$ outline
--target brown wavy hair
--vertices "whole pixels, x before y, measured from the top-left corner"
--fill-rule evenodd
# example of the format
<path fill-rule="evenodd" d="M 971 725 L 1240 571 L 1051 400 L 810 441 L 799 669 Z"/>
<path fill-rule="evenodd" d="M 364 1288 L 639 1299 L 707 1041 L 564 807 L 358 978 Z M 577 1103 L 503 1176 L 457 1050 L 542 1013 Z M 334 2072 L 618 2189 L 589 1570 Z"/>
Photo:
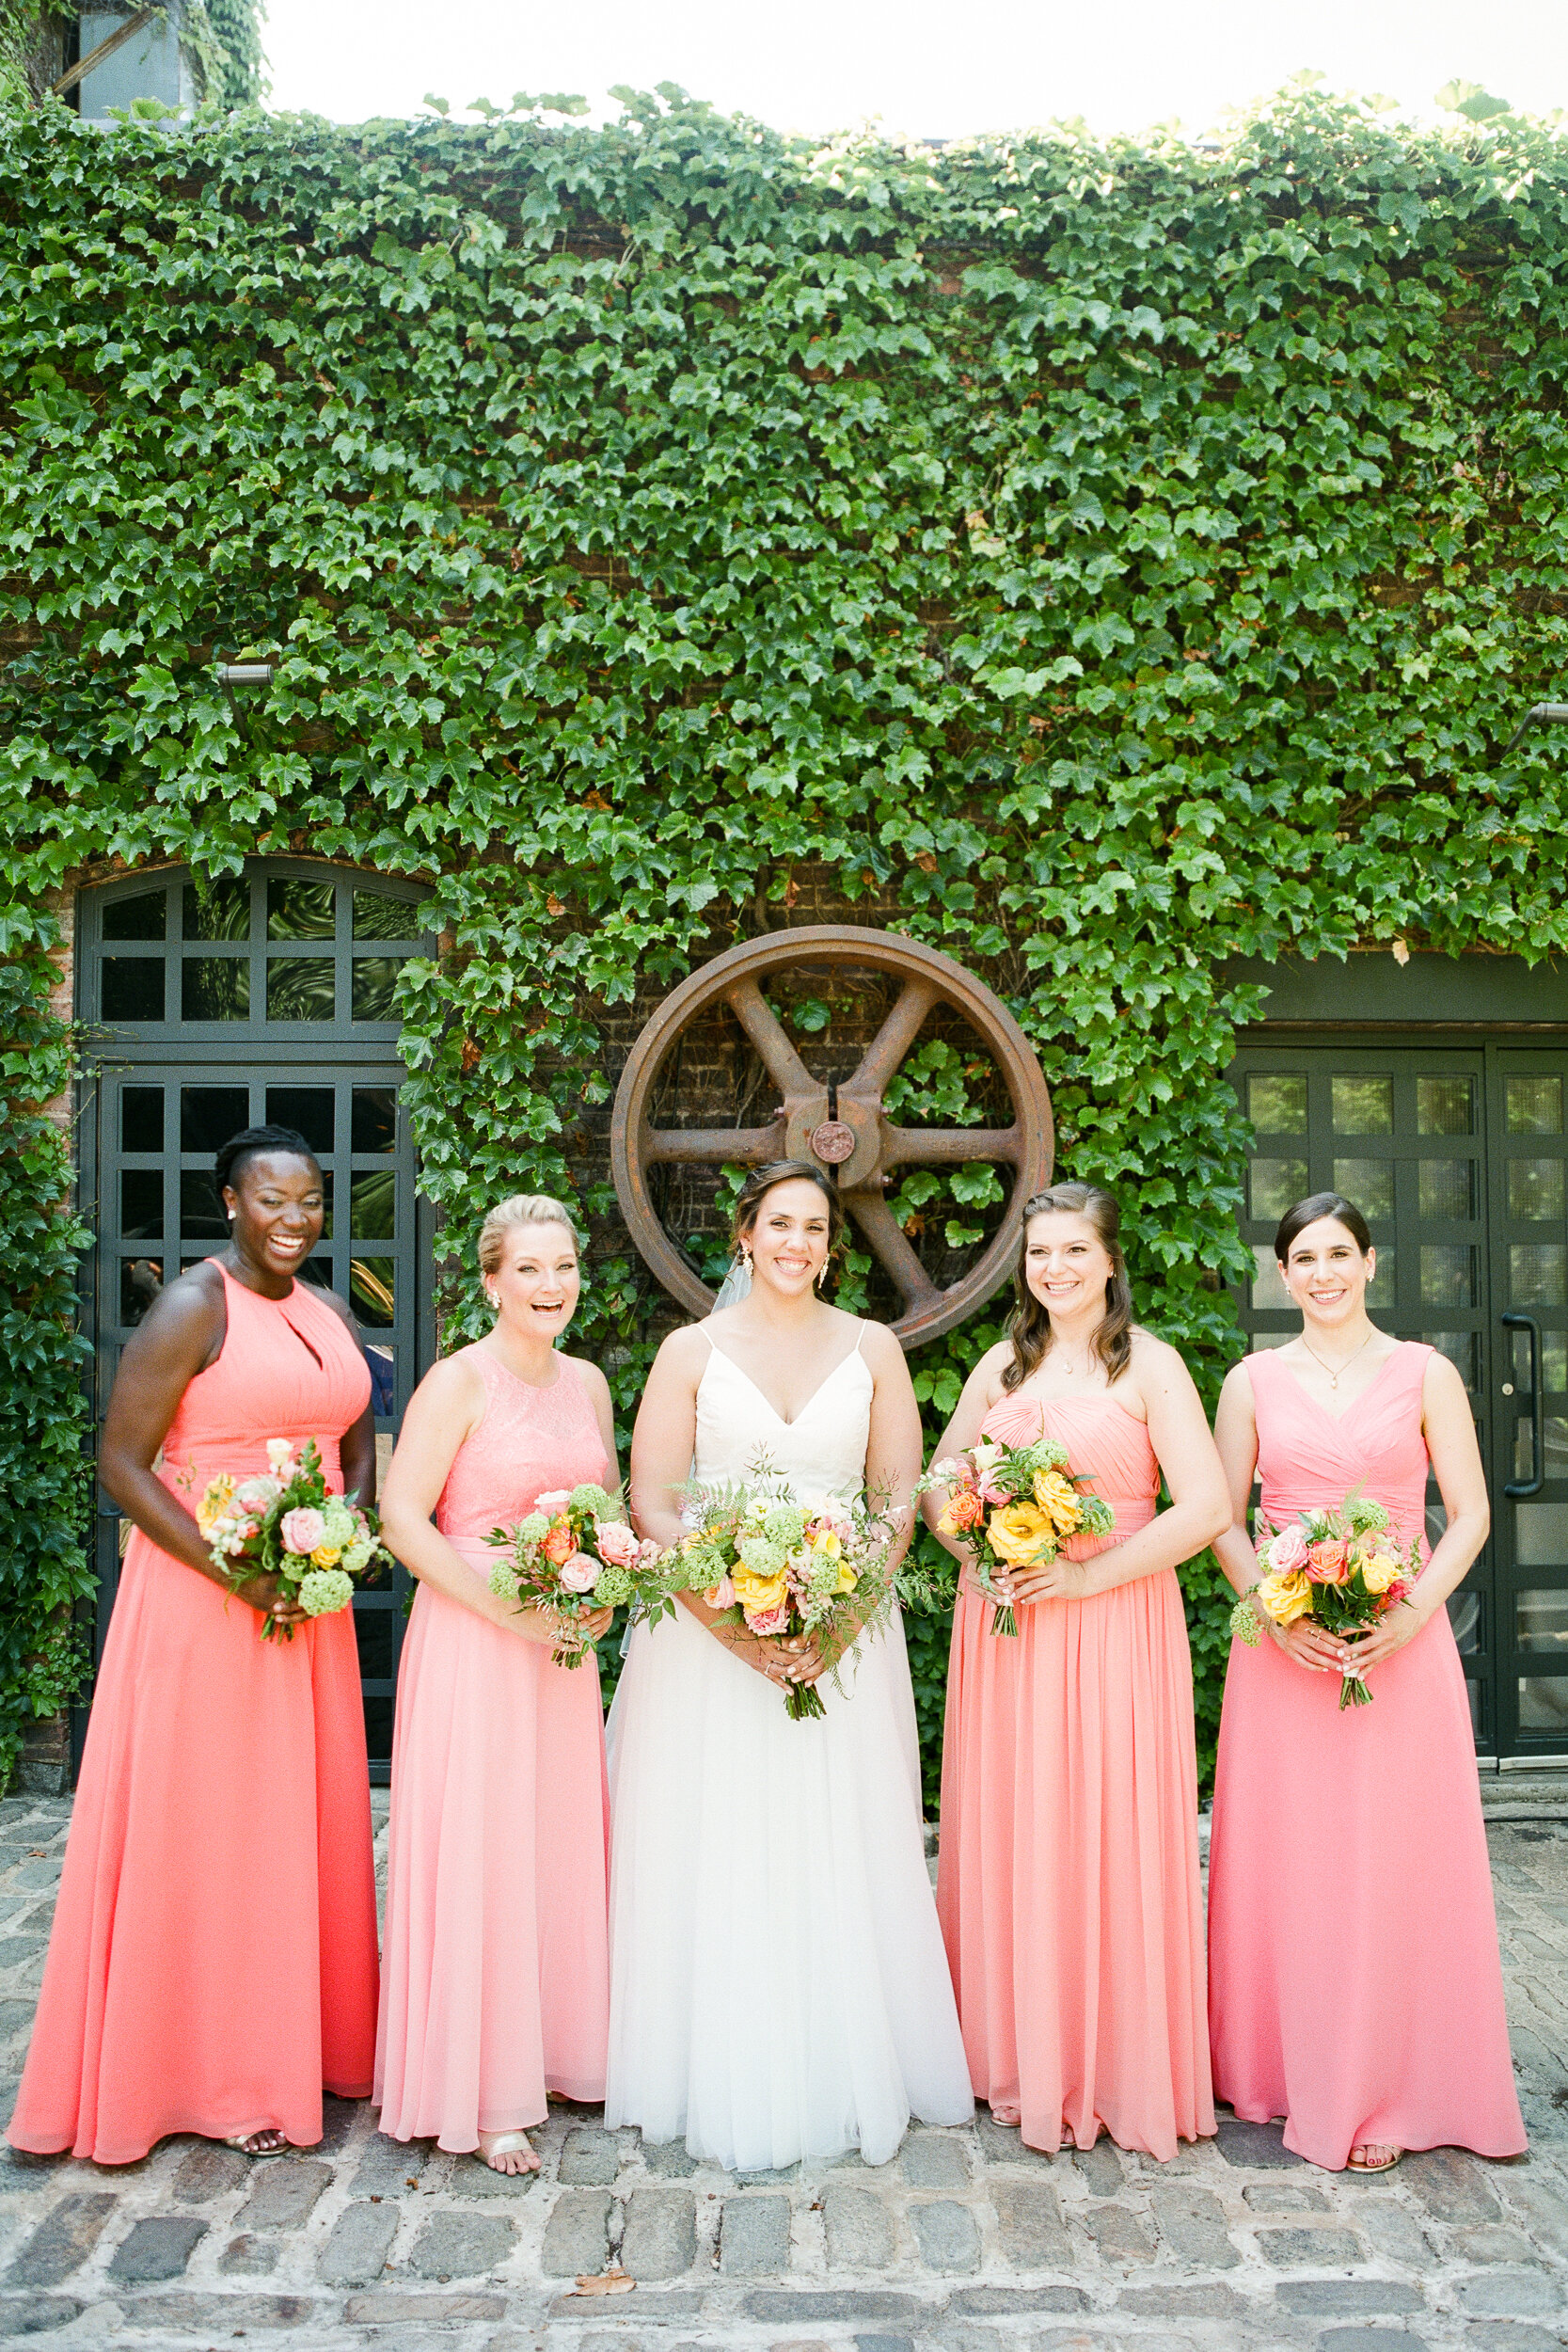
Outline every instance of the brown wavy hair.
<path fill-rule="evenodd" d="M 1052 1347 L 1050 1311 L 1031 1291 L 1025 1275 L 1031 1220 L 1043 1214 L 1071 1213 L 1088 1221 L 1111 1258 L 1112 1270 L 1105 1286 L 1105 1316 L 1093 1334 L 1092 1348 L 1113 1383 L 1126 1371 L 1131 1360 L 1133 1322 L 1132 1295 L 1119 1238 L 1119 1211 L 1113 1196 L 1103 1188 L 1085 1183 L 1069 1181 L 1037 1193 L 1025 1205 L 1014 1275 L 1016 1303 L 1007 1327 L 1014 1356 L 1001 1376 L 1004 1391 L 1014 1391 L 1032 1375 Z"/>
<path fill-rule="evenodd" d="M 829 1257 L 837 1250 L 846 1231 L 847 1217 L 836 1185 L 818 1164 L 808 1159 L 772 1161 L 753 1170 L 735 1200 L 732 1216 L 732 1247 L 737 1250 L 742 1241 L 752 1232 L 765 1195 L 776 1185 L 795 1179 L 813 1183 L 823 1195 L 829 1216 Z"/>

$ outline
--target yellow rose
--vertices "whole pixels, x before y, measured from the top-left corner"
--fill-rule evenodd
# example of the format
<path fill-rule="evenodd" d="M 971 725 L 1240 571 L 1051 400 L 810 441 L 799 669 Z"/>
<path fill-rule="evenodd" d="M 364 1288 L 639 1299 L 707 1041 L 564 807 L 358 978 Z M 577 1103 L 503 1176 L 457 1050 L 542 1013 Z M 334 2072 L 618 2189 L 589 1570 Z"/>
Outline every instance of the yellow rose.
<path fill-rule="evenodd" d="M 986 1531 L 993 1551 L 1011 1567 L 1025 1567 L 1052 1559 L 1055 1551 L 1055 1536 L 1051 1518 L 1036 1504 L 1026 1501 L 1017 1501 L 993 1512 Z"/>
<path fill-rule="evenodd" d="M 1269 1616 L 1283 1627 L 1311 1611 L 1313 1604 L 1313 1590 L 1311 1581 L 1303 1570 L 1275 1572 L 1261 1581 L 1258 1590 L 1258 1599 Z"/>
<path fill-rule="evenodd" d="M 1069 1480 L 1058 1470 L 1037 1472 L 1033 1485 L 1034 1501 L 1048 1517 L 1059 1537 L 1070 1534 L 1078 1530 L 1082 1519 L 1081 1499 Z"/>
<path fill-rule="evenodd" d="M 237 1489 L 237 1482 L 231 1474 L 221 1473 L 211 1482 L 198 1505 L 196 1516 L 199 1529 L 204 1538 L 210 1538 L 215 1522 L 227 1515 Z"/>
<path fill-rule="evenodd" d="M 1376 1595 L 1385 1592 L 1402 1574 L 1401 1564 L 1386 1555 L 1379 1553 L 1359 1561 L 1357 1565 L 1367 1590 L 1370 1594 Z"/>
<path fill-rule="evenodd" d="M 766 1578 L 737 1564 L 731 1573 L 736 1600 L 746 1612 L 761 1614 L 770 1613 L 784 1604 L 788 1591 L 788 1578 L 782 1568 L 775 1577 Z"/>
<path fill-rule="evenodd" d="M 327 1569 L 337 1566 L 341 1558 L 340 1548 L 324 1543 L 313 1549 L 309 1556 L 312 1566 L 321 1569 Z"/>

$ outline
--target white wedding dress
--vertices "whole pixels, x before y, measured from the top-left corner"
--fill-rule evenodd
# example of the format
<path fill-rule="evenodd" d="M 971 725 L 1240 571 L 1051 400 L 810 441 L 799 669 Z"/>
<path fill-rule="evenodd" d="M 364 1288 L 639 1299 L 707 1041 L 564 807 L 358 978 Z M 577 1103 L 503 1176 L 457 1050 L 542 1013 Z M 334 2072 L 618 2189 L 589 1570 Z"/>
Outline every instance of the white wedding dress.
<path fill-rule="evenodd" d="M 739 1661 L 678 1604 L 675 1617 L 636 1629 L 612 1708 L 608 1731 L 612 1820 L 610 1916 L 611 1994 L 606 2124 L 636 2123 L 651 2142 L 684 2138 L 692 2155 L 747 2172 L 858 2150 L 873 2165 L 891 2159 L 911 2117 L 958 2124 L 972 2116 L 973 2095 L 924 1852 L 915 1716 L 901 1620 L 862 1644 L 819 1688 L 827 1715 L 799 1724 L 787 1717 L 782 1689 Z M 713 1343 L 697 1395 L 696 1478 L 738 1482 L 765 1464 L 801 1495 L 863 1491 L 873 1382 L 859 1347 L 831 1372 L 793 1423 L 784 1423 L 749 1377 Z"/>

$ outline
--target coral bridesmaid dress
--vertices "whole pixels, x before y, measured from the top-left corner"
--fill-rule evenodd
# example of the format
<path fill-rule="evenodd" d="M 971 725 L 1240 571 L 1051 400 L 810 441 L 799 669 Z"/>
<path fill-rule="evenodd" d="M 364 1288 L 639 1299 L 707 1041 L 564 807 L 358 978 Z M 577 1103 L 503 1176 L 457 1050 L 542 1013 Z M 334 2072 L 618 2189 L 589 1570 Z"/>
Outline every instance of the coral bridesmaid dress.
<path fill-rule="evenodd" d="M 1338 2170 L 1358 2143 L 1421 2149 L 1453 2143 L 1494 2157 L 1519 2153 L 1527 2144 L 1513 2078 L 1490 1872 L 1463 1670 L 1446 1612 L 1439 1612 L 1411 1642 L 1370 1674 L 1371 1705 L 1339 1710 L 1339 1677 L 1302 1670 L 1265 1638 L 1257 1649 L 1232 1643 L 1219 1740 L 1211 1862 L 1210 2008 L 1216 2092 L 1248 2121 L 1285 2117 L 1285 2145 L 1320 2166 Z M 1386 1506 L 1406 1543 L 1422 1533 L 1428 1465 L 1420 1395 L 1431 1347 L 1403 1342 L 1338 1420 L 1310 1397 L 1272 1350 L 1246 1358 L 1258 1428 L 1262 1518 L 1278 1527 L 1307 1507 L 1336 1503 L 1356 1486 Z"/>
<path fill-rule="evenodd" d="M 34 2035 L 8 2137 L 20 2149 L 127 2164 L 172 2132 L 229 2138 L 274 2127 L 298 2146 L 321 2139 L 323 2085 L 343 2097 L 365 2097 L 371 2083 L 376 1993 L 375 1915 L 367 1765 L 356 1638 L 349 1612 L 300 1626 L 291 1641 L 264 1640 L 256 1612 L 132 1532 L 98 1677 Z M 341 1316 L 301 1282 L 279 1301 L 255 1294 L 224 1271 L 228 1330 L 217 1360 L 190 1382 L 164 1444 L 163 1482 L 192 1504 L 216 1471 L 264 1472 L 268 1438 L 317 1439 L 328 1487 L 342 1490 L 338 1443 L 370 1401 L 370 1374 Z"/>
<path fill-rule="evenodd" d="M 956 1609 L 946 1707 L 938 1900 L 974 2089 L 994 2106 L 1021 2109 L 1023 2141 L 1039 2149 L 1092 2145 L 1102 2128 L 1117 2144 L 1163 2158 L 1215 2129 L 1203 2006 L 1203 1939 L 1191 1665 L 1182 1602 L 1175 1571 L 1164 1571 L 1082 1601 L 1044 1601 L 1020 1608 L 1017 1637 L 991 1635 L 992 1604 L 966 1589 Z M 1115 1543 L 1154 1517 L 1160 1474 L 1146 1426 L 1107 1394 L 1046 1400 L 1020 1392 L 988 1414 L 982 1434 L 1016 1445 L 1053 1437 L 1116 1510 Z M 1076 1537 L 1070 1555 L 1090 1558 L 1104 1542 Z"/>
<path fill-rule="evenodd" d="M 592 1650 L 574 1669 L 554 1664 L 547 1645 L 521 1640 L 421 1583 L 402 1653 L 394 1742 L 383 1981 L 373 2094 L 384 2132 L 398 2139 L 433 2137 L 449 2151 L 475 2150 L 480 2133 L 525 2127 L 546 2118 L 547 2094 L 587 2103 L 604 2098 L 608 2015 L 608 1803 L 599 1671 Z M 562 1355 L 557 1380 L 545 1391 L 522 1382 L 483 1346 L 474 1349 L 488 1392 L 483 1421 L 457 1453 L 436 1512 L 436 1524 L 478 1576 L 487 1581 L 498 1556 L 484 1537 L 525 1518 L 541 1492 L 602 1481 L 609 1468 L 594 1410 L 577 1368 Z"/>

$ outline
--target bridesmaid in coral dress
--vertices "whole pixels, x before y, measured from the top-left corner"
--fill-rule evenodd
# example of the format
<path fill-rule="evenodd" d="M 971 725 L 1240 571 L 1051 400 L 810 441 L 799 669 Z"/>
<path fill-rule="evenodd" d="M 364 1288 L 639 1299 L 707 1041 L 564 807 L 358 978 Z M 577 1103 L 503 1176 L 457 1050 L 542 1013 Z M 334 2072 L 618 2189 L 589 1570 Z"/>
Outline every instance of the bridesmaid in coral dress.
<path fill-rule="evenodd" d="M 608 1805 L 600 1678 L 593 1652 L 572 1669 L 552 1662 L 549 1620 L 491 1592 L 492 1530 L 518 1523 L 546 1491 L 616 1481 L 611 1400 L 603 1373 L 556 1348 L 580 1295 L 578 1246 L 568 1209 L 544 1197 L 512 1196 L 488 1215 L 478 1251 L 495 1329 L 433 1368 L 411 1402 L 387 1482 L 383 1524 L 388 1544 L 420 1581 L 402 1656 L 394 1741 L 383 1980 L 373 2094 L 384 2132 L 398 2139 L 433 2137 L 448 2151 L 478 2151 L 495 2170 L 515 2174 L 538 2168 L 526 2128 L 545 2121 L 548 2095 L 593 2103 L 604 2098 L 608 2016 Z M 609 1628 L 608 1608 L 584 1621 L 594 1640 Z"/>
<path fill-rule="evenodd" d="M 370 2090 L 376 1993 L 375 1915 L 365 1740 L 355 1634 L 348 1612 L 308 1621 L 278 1604 L 277 1579 L 258 1577 L 230 1598 L 186 1505 L 217 1471 L 264 1472 L 268 1438 L 317 1439 L 328 1487 L 373 1499 L 374 1451 L 370 1373 L 343 1302 L 293 1278 L 323 1232 L 322 1175 L 302 1136 L 277 1127 L 245 1130 L 217 1153 L 216 1180 L 231 1226 L 231 1245 L 165 1289 L 125 1348 L 103 1432 L 100 1477 L 134 1524 L 99 1674 L 33 2039 L 8 2137 L 18 2149 L 135 2163 L 166 2134 L 195 2132 L 261 2156 L 321 2139 L 323 2086 L 346 2098 Z M 289 1641 L 261 1638 L 267 1613 L 294 1626 Z"/>
<path fill-rule="evenodd" d="M 1374 1703 L 1340 1710 L 1341 1671 L 1353 1649 L 1306 1616 L 1282 1629 L 1264 1616 L 1259 1646 L 1232 1644 L 1220 1732 L 1211 1863 L 1210 2004 L 1215 2091 L 1248 2121 L 1285 2117 L 1285 2145 L 1327 2169 L 1386 2170 L 1403 2151 L 1453 2143 L 1496 2157 L 1526 2148 L 1511 2062 L 1490 1872 L 1464 1675 L 1445 1605 L 1485 1542 L 1489 1508 L 1469 1404 L 1458 1371 L 1429 1345 L 1393 1340 L 1371 1324 L 1363 1302 L 1376 1260 L 1364 1216 L 1340 1196 L 1323 1193 L 1289 1210 L 1275 1238 L 1281 1275 L 1305 1321 L 1300 1339 L 1250 1356 L 1227 1377 L 1216 1425 L 1235 1517 L 1214 1549 L 1237 1590 L 1250 1592 L 1260 1574 L 1245 1525 L 1255 1470 L 1261 1478 L 1260 1518 L 1276 1529 L 1358 1488 L 1386 1508 L 1404 1544 L 1424 1540 L 1424 1502 L 1430 1460 L 1446 1505 L 1447 1526 L 1411 1597 L 1353 1648 Z"/>
<path fill-rule="evenodd" d="M 1034 2148 L 1091 2147 L 1102 2129 L 1119 2145 L 1167 2159 L 1187 2140 L 1214 2132 L 1203 1998 L 1203 1940 L 1191 1666 L 1177 1566 L 1217 1534 L 1227 1517 L 1224 1480 L 1192 1379 L 1175 1351 L 1134 1326 L 1114 1200 L 1094 1185 L 1065 1183 L 1034 1198 L 1025 1210 L 1010 1336 L 979 1360 L 938 1454 L 964 1450 L 984 1436 L 1017 1445 L 1053 1437 L 1116 1511 L 1113 1537 L 1072 1540 L 1050 1567 L 1015 1570 L 1004 1583 L 1019 1605 L 1017 1637 L 992 1635 L 993 1607 L 965 1579 L 956 1612 L 946 1707 L 938 1899 L 974 2090 Z M 944 1504 L 940 1490 L 924 1506 L 935 1526 Z M 1173 1507 L 1156 1513 L 1162 1469 Z"/>

